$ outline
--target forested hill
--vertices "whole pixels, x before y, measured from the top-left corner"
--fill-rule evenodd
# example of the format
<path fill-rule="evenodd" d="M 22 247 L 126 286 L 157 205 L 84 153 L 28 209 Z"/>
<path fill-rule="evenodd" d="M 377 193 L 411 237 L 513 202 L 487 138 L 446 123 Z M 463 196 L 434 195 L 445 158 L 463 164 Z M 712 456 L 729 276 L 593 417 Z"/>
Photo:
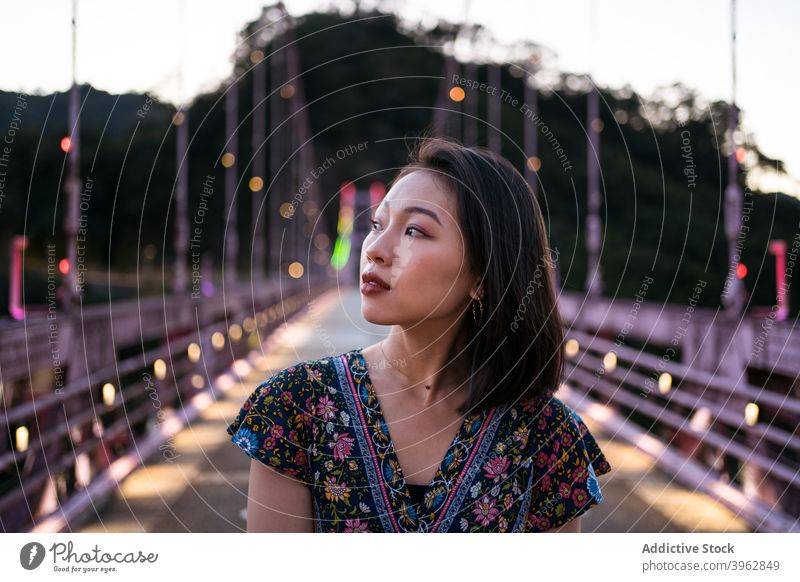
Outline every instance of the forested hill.
<path fill-rule="evenodd" d="M 678 86 L 665 90 L 661 101 L 645 101 L 628 88 L 602 88 L 600 152 L 604 234 L 602 264 L 605 295 L 634 297 L 646 275 L 655 279 L 648 291 L 648 300 L 685 303 L 700 279 L 708 282 L 699 304 L 716 307 L 728 265 L 723 220 L 724 189 L 727 181 L 725 151 L 726 103 L 703 104 L 691 90 Z M 377 179 L 388 180 L 407 157 L 410 139 L 429 128 L 444 74 L 443 56 L 437 48 L 455 29 L 445 22 L 431 30 L 413 30 L 390 15 L 371 12 L 346 16 L 333 12 L 308 14 L 298 19 L 296 34 L 316 160 L 322 160 L 349 145 L 367 141 L 366 152 L 340 160 L 319 179 L 325 197 L 332 198 L 343 180 L 358 179 L 364 186 Z M 160 266 L 162 249 L 170 255 L 172 219 L 168 211 L 175 175 L 175 137 L 170 122 L 174 109 L 145 94 L 112 95 L 84 85 L 81 121 L 82 174 L 94 182 L 87 226 L 90 244 L 88 261 L 97 267 L 133 272 L 137 254 L 146 245 L 155 245 L 158 255 L 154 263 Z M 539 118 L 549 131 L 539 133 L 539 200 L 546 214 L 552 245 L 558 252 L 560 272 L 565 289 L 582 290 L 586 276 L 584 242 L 586 195 L 586 86 L 578 79 L 564 72 L 542 87 L 538 98 Z M 25 95 L 26 107 L 19 113 L 0 199 L 0 243 L 8 250 L 10 235 L 26 233 L 31 240 L 28 259 L 44 258 L 47 243 L 55 242 L 63 252 L 61 180 L 65 159 L 58 142 L 67 132 L 67 95 Z M 800 201 L 786 194 L 752 193 L 742 257 L 749 270 L 745 283 L 756 305 L 775 303 L 774 258 L 765 250 L 770 239 L 785 239 L 790 246 L 800 227 Z M 190 208 L 196 208 L 207 175 L 222 175 L 217 162 L 224 142 L 224 111 L 220 90 L 196 97 L 190 109 Z M 503 153 L 522 170 L 524 162 L 522 125 L 525 120 L 523 82 L 512 62 L 502 68 L 501 85 L 507 96 L 502 107 Z M 222 250 L 223 195 L 209 199 L 217 223 L 206 222 L 203 250 L 218 260 Z M 20 100 L 14 92 L 0 92 L 0 130 L 5 134 Z M 249 112 L 252 104 L 252 74 L 246 73 L 239 82 L 239 113 Z M 239 160 L 250 159 L 250 116 L 239 132 Z M 752 142 L 746 144 L 745 169 L 770 163 Z M 250 193 L 245 185 L 238 194 L 240 224 L 249 224 Z M 480 116 L 485 117 L 488 92 L 466 90 L 466 99 L 477 99 Z M 240 73 L 248 71 L 251 46 L 238 49 Z M 240 266 L 248 265 L 249 236 L 242 231 Z M 487 83 L 487 66 L 478 62 L 474 81 Z M 8 273 L 6 251 L 0 254 L 1 277 Z M 242 34 L 249 39 L 262 23 L 251 23 Z M 791 288 L 791 303 L 800 305 L 800 290 Z M 337 204 L 331 204 L 326 219 L 333 225 Z M 480 122 L 478 142 L 485 144 L 486 127 Z"/>

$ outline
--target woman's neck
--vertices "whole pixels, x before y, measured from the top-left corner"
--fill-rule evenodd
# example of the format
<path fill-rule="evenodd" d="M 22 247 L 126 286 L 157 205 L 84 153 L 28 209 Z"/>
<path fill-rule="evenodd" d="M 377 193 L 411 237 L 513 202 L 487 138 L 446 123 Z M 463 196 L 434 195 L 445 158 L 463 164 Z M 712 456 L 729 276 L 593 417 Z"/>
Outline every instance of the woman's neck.
<path fill-rule="evenodd" d="M 429 406 L 456 393 L 466 389 L 465 381 L 469 373 L 468 356 L 465 339 L 453 325 L 451 330 L 432 330 L 428 321 L 410 328 L 395 325 L 386 339 L 381 342 L 381 355 L 384 359 L 386 368 L 391 368 L 402 377 L 402 382 L 408 388 L 410 396 L 422 406 Z M 456 359 L 450 362 L 451 349 L 455 341 L 456 348 L 451 355 Z"/>

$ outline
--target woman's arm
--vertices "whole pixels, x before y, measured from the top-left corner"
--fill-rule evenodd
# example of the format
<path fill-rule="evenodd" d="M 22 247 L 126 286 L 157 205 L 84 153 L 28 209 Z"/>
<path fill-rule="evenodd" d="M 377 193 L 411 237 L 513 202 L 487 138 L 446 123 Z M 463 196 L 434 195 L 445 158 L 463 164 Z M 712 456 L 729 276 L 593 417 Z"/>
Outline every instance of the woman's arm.
<path fill-rule="evenodd" d="M 574 533 L 581 533 L 581 516 L 578 516 L 565 524 L 559 527 L 550 529 L 545 531 L 544 533 L 553 533 L 557 532 Z"/>
<path fill-rule="evenodd" d="M 311 493 L 308 485 L 253 459 L 250 465 L 247 512 L 247 532 L 285 532 L 314 533 Z"/>

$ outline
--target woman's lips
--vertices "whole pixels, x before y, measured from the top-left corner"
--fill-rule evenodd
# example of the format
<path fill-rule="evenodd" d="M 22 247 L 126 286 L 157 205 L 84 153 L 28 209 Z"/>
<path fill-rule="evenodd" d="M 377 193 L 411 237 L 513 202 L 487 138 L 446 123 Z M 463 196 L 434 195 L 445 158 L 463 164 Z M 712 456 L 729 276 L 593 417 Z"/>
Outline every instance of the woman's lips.
<path fill-rule="evenodd" d="M 389 289 L 382 287 L 378 283 L 370 281 L 361 284 L 360 289 L 361 293 L 365 295 L 372 295 L 377 294 L 384 293 L 389 291 Z"/>

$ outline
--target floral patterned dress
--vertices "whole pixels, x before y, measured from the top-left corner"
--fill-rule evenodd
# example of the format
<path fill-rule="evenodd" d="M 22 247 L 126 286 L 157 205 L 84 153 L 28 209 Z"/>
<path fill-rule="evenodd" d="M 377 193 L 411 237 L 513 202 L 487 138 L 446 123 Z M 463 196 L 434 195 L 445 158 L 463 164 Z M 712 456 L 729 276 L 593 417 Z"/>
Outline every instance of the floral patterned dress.
<path fill-rule="evenodd" d="M 416 503 L 405 480 L 360 348 L 334 357 L 301 361 L 274 374 L 254 390 L 227 431 L 236 445 L 252 458 L 305 482 L 311 489 L 316 532 L 538 532 L 562 525 L 604 500 L 596 477 L 612 469 L 581 418 L 556 397 L 509 404 L 466 416 L 429 485 L 421 491 L 421 503 Z"/>

